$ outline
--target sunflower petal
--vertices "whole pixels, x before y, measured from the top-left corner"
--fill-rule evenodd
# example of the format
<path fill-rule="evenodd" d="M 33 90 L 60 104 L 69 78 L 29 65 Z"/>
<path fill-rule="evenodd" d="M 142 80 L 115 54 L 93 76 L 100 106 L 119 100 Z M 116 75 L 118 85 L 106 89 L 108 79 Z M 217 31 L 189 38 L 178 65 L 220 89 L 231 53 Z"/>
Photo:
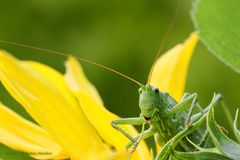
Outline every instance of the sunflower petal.
<path fill-rule="evenodd" d="M 92 95 L 90 90 L 81 90 L 83 89 L 76 90 L 76 88 L 84 88 L 85 83 L 75 83 L 75 89 L 71 89 L 79 101 L 81 105 L 83 111 L 88 119 L 104 140 L 109 146 L 113 146 L 115 147 L 117 151 L 124 151 L 126 150 L 125 146 L 129 141 L 124 135 L 117 131 L 110 125 L 111 121 L 120 118 L 107 110 L 104 106 L 99 103 L 98 102 L 93 93 Z M 69 84 L 67 85 L 72 85 L 72 82 L 76 82 L 78 81 L 74 79 L 86 79 L 89 84 L 86 85 L 92 86 L 92 84 L 88 81 L 83 72 L 81 68 L 77 68 L 81 65 L 72 57 L 66 62 L 67 71 L 65 77 L 69 77 L 65 81 Z M 141 142 L 137 150 L 134 155 L 133 159 L 150 159 L 150 154 L 145 143 Z M 131 126 L 123 126 L 124 129 L 129 133 L 134 136 L 137 135 L 137 131 Z"/>
<path fill-rule="evenodd" d="M 179 101 L 184 91 L 187 74 L 188 67 L 193 51 L 198 40 L 198 36 L 196 33 L 192 33 L 188 39 L 183 43 L 185 44 L 179 44 L 177 45 L 166 53 L 161 56 L 154 65 L 153 68 L 150 79 L 150 84 L 159 88 L 161 91 L 170 93 L 177 101 Z"/>
<path fill-rule="evenodd" d="M 66 68 L 66 70 L 67 74 L 65 74 L 65 78 L 68 83 L 68 85 L 73 92 L 79 92 L 79 91 L 83 92 L 87 94 L 96 100 L 99 104 L 103 105 L 102 99 L 101 98 L 98 92 L 94 86 L 95 85 L 92 85 L 86 77 L 84 72 L 82 68 L 78 62 L 74 57 L 70 56 L 67 62 L 66 64 L 65 62 Z"/>
<path fill-rule="evenodd" d="M 59 77 L 60 79 L 56 78 L 58 82 L 50 81 L 49 78 L 44 77 L 45 74 L 36 69 L 32 68 L 11 56 L 7 53 L 1 50 L 0 55 L 0 77 L 1 81 L 5 87 L 16 100 L 22 104 L 27 111 L 42 127 L 46 129 L 49 133 L 62 147 L 71 158 L 76 159 L 95 159 L 96 153 L 109 152 L 94 129 L 84 115 L 76 100 L 72 95 L 70 91 L 68 91 L 63 78 L 63 77 L 56 76 L 60 74 L 56 71 L 52 70 L 51 77 Z M 64 86 L 59 89 L 59 83 Z M 63 87 L 65 92 L 66 93 L 61 93 Z"/>
<path fill-rule="evenodd" d="M 62 150 L 61 146 L 56 143 L 53 139 L 47 132 L 47 131 L 35 124 L 31 122 L 26 120 L 14 112 L 9 109 L 4 105 L 0 102 L 0 143 L 1 143 L 15 150 L 21 151 L 26 153 L 35 158 L 40 159 L 47 159 L 56 157 Z"/>

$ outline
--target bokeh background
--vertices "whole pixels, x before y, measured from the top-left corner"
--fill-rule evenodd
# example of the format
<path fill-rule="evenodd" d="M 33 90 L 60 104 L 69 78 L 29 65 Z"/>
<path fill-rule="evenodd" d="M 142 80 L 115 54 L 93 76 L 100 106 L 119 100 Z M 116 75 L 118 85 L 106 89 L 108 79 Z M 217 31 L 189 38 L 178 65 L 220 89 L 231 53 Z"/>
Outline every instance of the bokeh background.
<path fill-rule="evenodd" d="M 147 82 L 147 78 L 151 65 L 152 65 L 163 36 L 166 31 L 177 4 L 177 0 L 133 0 L 129 1 L 117 0 L 71 0 L 67 1 L 63 0 L 40 0 L 36 1 L 28 0 L 22 0 L 20 1 L 1 1 L 0 18 L 0 39 L 23 43 L 73 54 L 105 65 L 122 72 L 131 77 L 143 83 Z M 205 46 L 201 43 L 199 43 L 194 54 L 190 65 L 186 91 L 198 93 L 200 103 L 205 107 L 210 101 L 214 92 L 219 92 L 223 94 L 227 104 L 233 115 L 240 102 L 239 96 L 240 84 L 240 76 L 222 63 L 206 50 Z M 138 97 L 138 86 L 129 81 L 115 74 L 89 64 L 82 63 L 85 71 L 91 82 L 96 86 L 109 110 L 123 117 L 128 117 L 139 116 Z M 183 4 L 174 23 L 163 51 L 169 49 L 189 36 L 194 29 L 190 16 L 191 4 L 192 0 L 184 0 Z M 6 50 L 21 59 L 34 60 L 47 64 L 64 73 L 64 62 L 67 58 L 56 55 L 48 54 L 34 50 L 7 45 L 0 44 L 0 48 Z M 31 118 L 21 107 L 17 102 L 12 99 L 2 86 L 0 86 L 0 100 L 21 115 L 31 120 Z M 218 122 L 230 129 L 224 116 L 223 110 L 219 108 L 216 112 Z M 1 144 L 0 148 L 10 152 L 10 150 Z M 16 156 L 24 156 L 19 154 Z"/>

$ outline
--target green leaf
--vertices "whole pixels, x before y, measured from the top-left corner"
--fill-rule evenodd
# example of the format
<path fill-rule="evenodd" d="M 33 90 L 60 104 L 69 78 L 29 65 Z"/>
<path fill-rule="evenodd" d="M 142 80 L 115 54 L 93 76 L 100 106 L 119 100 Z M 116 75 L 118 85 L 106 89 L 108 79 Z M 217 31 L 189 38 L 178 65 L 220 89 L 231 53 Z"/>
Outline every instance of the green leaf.
<path fill-rule="evenodd" d="M 240 0 L 195 0 L 193 9 L 192 14 L 192 18 L 196 29 L 200 36 L 200 38 L 211 52 L 215 55 L 223 62 L 228 65 L 240 74 L 240 14 L 240 10 L 239 8 L 240 4 Z"/>
<path fill-rule="evenodd" d="M 240 110 L 237 109 L 234 121 L 234 126 L 233 124 L 234 132 L 235 136 L 238 142 L 239 144 L 240 142 L 240 132 L 238 128 L 237 127 L 238 115 L 238 111 Z"/>
<path fill-rule="evenodd" d="M 174 159 L 179 160 L 233 160 L 223 155 L 217 153 L 211 152 L 195 151 L 197 152 L 182 152 L 174 151 L 172 155 L 171 155 Z"/>
<path fill-rule="evenodd" d="M 218 126 L 215 120 L 214 114 L 214 110 L 213 107 L 211 107 L 208 113 L 207 120 L 207 127 L 209 131 L 211 137 L 214 143 L 218 150 L 224 154 L 225 155 L 231 158 L 240 160 L 240 145 L 235 142 L 226 136 L 221 130 Z"/>

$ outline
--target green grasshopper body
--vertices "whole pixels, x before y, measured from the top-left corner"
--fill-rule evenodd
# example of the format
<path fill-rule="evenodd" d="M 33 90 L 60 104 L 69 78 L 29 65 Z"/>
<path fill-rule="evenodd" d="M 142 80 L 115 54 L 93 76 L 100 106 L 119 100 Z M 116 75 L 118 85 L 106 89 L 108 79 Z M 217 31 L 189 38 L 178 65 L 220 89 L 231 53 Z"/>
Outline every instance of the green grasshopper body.
<path fill-rule="evenodd" d="M 185 94 L 179 103 L 172 97 L 167 93 L 161 92 L 157 88 L 150 85 L 144 85 L 139 90 L 139 105 L 141 112 L 140 117 L 132 118 L 123 118 L 116 120 L 112 121 L 112 126 L 121 132 L 132 141 L 126 147 L 133 145 L 131 153 L 135 150 L 138 144 L 140 139 L 145 139 L 149 137 L 154 136 L 155 138 L 155 142 L 161 146 L 162 146 L 173 137 L 178 133 L 187 127 L 191 127 L 191 123 L 197 120 L 202 114 L 206 112 L 208 108 L 207 107 L 204 111 L 197 102 L 197 94 Z M 124 124 L 141 125 L 146 123 L 150 125 L 149 128 L 134 138 L 129 135 L 128 133 L 118 126 Z M 204 131 L 205 130 L 198 129 L 188 137 L 193 143 L 200 145 L 206 145 L 207 141 L 206 142 L 207 136 Z M 185 151 L 191 151 L 195 149 L 185 137 L 179 144 L 178 149 Z M 199 108 L 200 112 L 194 115 L 192 115 L 193 110 L 196 105 Z M 217 95 L 217 101 L 221 100 L 221 95 Z M 190 107 L 188 113 L 184 110 L 189 107 Z"/>
<path fill-rule="evenodd" d="M 141 115 L 150 125 L 155 131 L 157 133 L 156 136 L 156 142 L 161 145 L 168 141 L 171 138 L 183 128 L 184 122 L 186 118 L 186 113 L 182 111 L 180 111 L 174 114 L 171 114 L 171 109 L 178 104 L 177 103 L 168 93 L 166 93 L 160 92 L 158 89 L 150 86 L 145 86 L 147 87 L 141 87 L 139 90 L 140 95 L 139 98 L 139 106 L 141 110 Z"/>

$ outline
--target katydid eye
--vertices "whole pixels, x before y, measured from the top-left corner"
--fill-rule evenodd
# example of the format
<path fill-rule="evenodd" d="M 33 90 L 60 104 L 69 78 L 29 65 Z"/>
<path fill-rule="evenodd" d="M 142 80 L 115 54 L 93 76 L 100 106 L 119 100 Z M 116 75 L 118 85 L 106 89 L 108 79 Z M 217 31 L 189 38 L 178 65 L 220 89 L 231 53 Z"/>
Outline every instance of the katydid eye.
<path fill-rule="evenodd" d="M 157 88 L 154 89 L 155 93 L 159 93 L 159 89 Z"/>

